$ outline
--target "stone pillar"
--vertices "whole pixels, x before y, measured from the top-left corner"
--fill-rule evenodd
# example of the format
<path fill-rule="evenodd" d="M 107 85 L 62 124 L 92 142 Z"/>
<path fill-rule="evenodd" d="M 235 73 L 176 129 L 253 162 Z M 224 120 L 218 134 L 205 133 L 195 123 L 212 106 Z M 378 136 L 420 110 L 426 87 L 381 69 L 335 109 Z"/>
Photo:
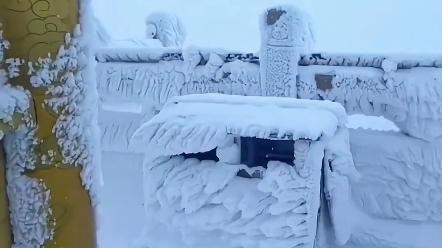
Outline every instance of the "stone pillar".
<path fill-rule="evenodd" d="M 92 248 L 96 247 L 94 215 L 89 193 L 82 185 L 82 181 L 80 177 L 81 167 L 76 167 L 72 164 L 66 164 L 63 160 L 56 135 L 52 131 L 59 115 L 53 111 L 45 104 L 45 100 L 53 96 L 46 95 L 47 87 L 35 88 L 30 85 L 30 79 L 27 73 L 28 68 L 23 66 L 19 77 L 11 81 L 12 84 L 22 86 L 30 91 L 33 99 L 33 106 L 32 110 L 37 127 L 35 152 L 37 156 L 35 169 L 23 171 L 23 175 L 45 185 L 50 195 L 49 203 L 45 208 L 50 210 L 46 221 L 53 232 L 52 238 L 37 245 L 40 241 L 33 240 L 32 234 L 27 236 L 17 230 L 26 226 L 35 225 L 35 219 L 19 219 L 25 222 L 13 227 L 15 241 L 31 247 L 59 248 Z M 47 58 L 49 53 L 53 60 L 60 47 L 65 44 L 65 34 L 73 32 L 74 28 L 79 22 L 79 0 L 14 1 L 6 0 L 0 0 L 0 21 L 3 25 L 5 39 L 9 40 L 11 47 L 6 53 L 6 57 L 13 58 L 19 58 L 27 62 L 36 62 L 40 58 Z M 43 161 L 44 156 L 53 158 L 48 162 Z M 17 166 L 12 164 L 7 166 Z"/>
<path fill-rule="evenodd" d="M 2 144 L 0 138 L 0 248 L 11 248 L 12 242 L 12 237 L 10 223 L 8 204 L 8 200 L 6 190 L 6 161 Z"/>
<path fill-rule="evenodd" d="M 298 63 L 302 53 L 308 51 L 313 43 L 314 39 L 309 16 L 307 14 L 293 6 L 278 6 L 267 9 L 260 17 L 260 30 L 261 36 L 260 59 L 260 75 L 262 91 L 262 96 L 297 97 L 297 91 L 296 84 L 298 72 Z"/>

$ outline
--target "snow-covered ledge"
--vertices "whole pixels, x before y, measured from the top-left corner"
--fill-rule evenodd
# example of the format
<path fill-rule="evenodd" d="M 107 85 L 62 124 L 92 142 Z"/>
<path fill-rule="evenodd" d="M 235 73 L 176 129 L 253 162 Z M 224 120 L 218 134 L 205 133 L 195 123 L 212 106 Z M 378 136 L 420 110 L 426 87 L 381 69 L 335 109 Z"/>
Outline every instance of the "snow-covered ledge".
<path fill-rule="evenodd" d="M 179 96 L 170 100 L 158 115 L 142 125 L 135 134 L 133 142 L 139 145 L 143 145 L 146 152 L 144 166 L 145 211 L 149 220 L 142 240 L 145 247 L 152 245 L 175 248 L 230 247 L 262 248 L 285 247 L 313 247 L 315 240 L 320 197 L 321 171 L 324 152 L 337 131 L 345 128 L 347 117 L 341 105 L 325 101 L 300 100 L 287 98 L 234 96 L 214 94 Z M 250 137 L 262 139 L 293 141 L 293 156 L 290 164 L 272 159 L 264 166 L 268 169 L 241 164 L 241 137 Z M 201 161 L 194 158 L 188 158 L 186 154 L 203 153 L 216 149 L 216 158 Z M 242 170 L 248 171 L 248 175 L 260 175 L 255 178 L 244 178 L 236 175 Z M 346 172 L 342 166 L 336 166 L 343 176 Z"/>

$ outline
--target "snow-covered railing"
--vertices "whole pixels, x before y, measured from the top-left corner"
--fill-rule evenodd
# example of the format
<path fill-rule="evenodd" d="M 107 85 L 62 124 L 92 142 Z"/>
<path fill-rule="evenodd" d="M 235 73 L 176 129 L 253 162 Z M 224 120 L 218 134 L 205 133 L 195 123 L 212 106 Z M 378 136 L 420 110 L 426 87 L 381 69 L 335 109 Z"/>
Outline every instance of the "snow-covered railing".
<path fill-rule="evenodd" d="M 323 65 L 332 66 L 357 67 L 369 67 L 381 69 L 383 68 L 382 64 L 384 60 L 394 61 L 397 65 L 397 69 L 410 69 L 416 67 L 427 67 L 442 68 L 442 54 L 438 55 L 432 54 L 360 54 L 344 53 L 340 54 L 317 52 L 312 52 L 307 54 L 301 54 L 301 58 L 298 63 L 299 66 Z M 158 63 L 162 61 L 171 61 L 173 60 L 184 61 L 183 56 L 187 49 L 166 47 L 162 48 L 136 47 L 123 48 L 119 47 L 102 47 L 97 50 L 96 55 L 96 60 L 100 63 L 122 62 L 135 63 Z M 238 60 L 249 63 L 254 63 L 259 64 L 259 53 L 244 53 L 211 49 L 200 49 L 201 60 L 197 65 L 205 65 L 211 53 L 216 53 L 224 59 L 224 64 Z"/>
<path fill-rule="evenodd" d="M 96 51 L 98 85 L 100 94 L 105 101 L 137 102 L 143 105 L 143 114 L 148 118 L 157 112 L 170 97 L 196 93 L 217 93 L 243 95 L 270 95 L 314 99 L 326 99 L 342 103 L 349 114 L 363 114 L 371 116 L 382 116 L 393 122 L 405 132 L 413 136 L 427 140 L 431 140 L 442 136 L 442 132 L 439 128 L 442 124 L 442 100 L 439 96 L 442 91 L 442 55 L 410 55 L 342 54 L 320 53 L 312 52 L 313 35 L 310 19 L 303 15 L 295 16 L 291 19 L 296 22 L 286 21 L 285 26 L 269 26 L 269 35 L 262 31 L 261 52 L 254 54 L 211 49 L 170 47 L 155 48 L 143 47 L 130 47 L 126 48 L 110 47 L 102 48 Z M 271 33 L 278 28 L 291 35 L 284 46 L 290 46 L 296 57 L 273 61 L 265 66 L 261 65 L 266 55 L 263 51 L 272 47 L 280 49 L 281 44 L 273 43 Z M 274 79 L 267 82 L 262 81 L 263 75 L 274 64 L 277 69 L 288 68 L 281 76 L 288 75 L 290 70 L 294 73 L 282 89 Z M 297 27 L 292 30 L 283 30 L 288 24 Z M 266 20 L 261 17 L 261 28 Z M 278 15 L 278 9 L 271 14 Z M 287 63 L 283 67 L 279 63 Z"/>
<path fill-rule="evenodd" d="M 255 54 L 211 49 L 166 47 L 156 48 L 136 47 L 124 48 L 110 47 L 99 49 L 96 53 L 99 91 L 103 100 L 119 105 L 123 102 L 139 103 L 140 113 L 108 114 L 102 121 L 103 148 L 112 151 L 121 150 L 154 155 L 177 147 L 164 142 L 177 131 L 177 125 L 165 125 L 147 149 L 141 145 L 128 146 L 130 139 L 143 117 L 148 119 L 164 108 L 171 108 L 172 103 L 164 105 L 176 96 L 209 93 L 248 96 L 275 96 L 334 101 L 342 104 L 348 114 L 363 114 L 371 116 L 382 116 L 393 122 L 405 133 L 353 129 L 348 133 L 335 134 L 339 139 L 333 141 L 326 151 L 323 174 L 327 177 L 324 195 L 328 201 L 323 201 L 321 216 L 329 215 L 332 223 L 325 217 L 326 221 L 319 223 L 316 247 L 336 247 L 329 245 L 335 242 L 346 247 L 374 247 L 389 248 L 410 247 L 431 248 L 441 243 L 442 217 L 440 209 L 442 197 L 440 159 L 440 141 L 442 121 L 442 55 L 346 54 L 314 53 L 309 43 L 314 40 L 308 20 L 294 8 L 284 6 L 266 10 L 260 18 L 261 26 L 261 51 Z M 362 180 L 350 181 L 342 177 L 341 169 L 353 164 L 353 160 Z M 274 15 L 285 15 L 285 22 L 278 22 L 268 17 L 270 12 Z M 197 99 L 206 103 L 216 101 L 208 94 Z M 183 138 L 175 142 L 192 143 L 197 139 Z M 227 121 L 228 113 L 222 112 L 226 116 L 217 122 Z M 403 237 L 404 230 L 408 233 L 420 233 Z M 189 146 L 183 146 L 182 152 L 186 152 Z M 201 109 L 207 105 L 192 106 Z M 153 196 L 150 203 L 157 204 Z M 351 147 L 351 152 L 341 148 Z M 185 97 L 179 101 L 187 101 Z"/>

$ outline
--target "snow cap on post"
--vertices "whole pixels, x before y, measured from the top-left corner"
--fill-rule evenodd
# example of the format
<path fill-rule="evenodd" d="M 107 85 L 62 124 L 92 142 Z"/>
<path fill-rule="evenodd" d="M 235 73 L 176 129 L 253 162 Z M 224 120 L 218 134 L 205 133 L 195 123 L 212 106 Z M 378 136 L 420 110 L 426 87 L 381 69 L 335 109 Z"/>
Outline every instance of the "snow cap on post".
<path fill-rule="evenodd" d="M 261 40 L 262 44 L 267 44 L 271 46 L 288 47 L 293 47 L 302 53 L 306 53 L 310 52 L 314 45 L 315 40 L 312 22 L 308 13 L 292 5 L 281 5 L 268 8 L 260 15 L 260 24 Z"/>
<path fill-rule="evenodd" d="M 151 39 L 156 39 L 160 40 L 164 47 L 182 47 L 187 35 L 187 31 L 184 26 L 179 17 L 172 13 L 164 12 L 156 12 L 147 16 L 145 23 L 146 25 L 146 38 Z"/>
<path fill-rule="evenodd" d="M 260 54 L 260 67 L 263 96 L 297 97 L 296 80 L 298 63 L 301 53 L 308 53 L 314 42 L 311 20 L 308 14 L 294 6 L 286 5 L 267 8 L 260 16 L 261 49 Z"/>

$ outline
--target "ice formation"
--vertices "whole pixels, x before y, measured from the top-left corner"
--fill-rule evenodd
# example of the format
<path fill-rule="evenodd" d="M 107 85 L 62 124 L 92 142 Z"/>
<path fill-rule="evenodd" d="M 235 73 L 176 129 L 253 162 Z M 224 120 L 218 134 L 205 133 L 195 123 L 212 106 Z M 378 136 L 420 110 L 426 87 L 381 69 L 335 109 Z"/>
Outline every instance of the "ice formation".
<path fill-rule="evenodd" d="M 23 174 L 24 170 L 34 169 L 35 157 L 33 151 L 35 141 L 34 137 L 35 127 L 32 121 L 27 114 L 29 106 L 29 101 L 30 97 L 29 93 L 22 88 L 18 87 L 12 87 L 8 82 L 9 79 L 19 76 L 19 67 L 22 63 L 21 59 L 8 58 L 3 61 L 4 50 L 9 48 L 10 43 L 3 39 L 2 31 L 0 29 L 1 51 L 0 49 L 1 61 L 8 65 L 6 69 L 0 69 L 0 141 L 4 142 L 4 146 L 5 150 L 8 154 L 6 164 L 7 192 L 9 200 L 11 225 L 13 229 L 15 243 L 36 247 L 42 245 L 44 241 L 51 238 L 53 233 L 47 219 L 50 214 L 50 210 L 46 207 L 50 199 L 49 192 L 43 182 L 30 178 Z M 2 131 L 7 131 L 6 135 Z"/>
<path fill-rule="evenodd" d="M 207 226 L 212 227 L 229 218 L 231 211 L 216 215 L 209 212 L 199 215 L 197 211 L 183 217 L 172 216 L 169 211 L 186 208 L 176 203 L 181 201 L 179 189 L 199 180 L 208 184 L 215 172 L 223 176 L 215 179 L 229 182 L 225 188 L 231 190 L 232 197 L 240 194 L 255 195 L 258 186 L 243 184 L 245 179 L 235 177 L 241 149 L 236 136 L 215 131 L 222 124 L 241 125 L 241 119 L 268 125 L 279 124 L 285 114 L 277 116 L 267 113 L 268 120 L 257 120 L 264 107 L 268 109 L 269 99 L 244 96 L 275 96 L 307 99 L 310 109 L 289 103 L 292 99 L 272 99 L 272 108 L 294 108 L 301 112 L 317 108 L 315 100 L 328 100 L 342 104 L 348 114 L 360 114 L 368 116 L 381 116 L 394 123 L 396 132 L 338 128 L 324 147 L 323 190 L 317 234 L 316 248 L 346 247 L 415 248 L 432 248 L 441 243 L 440 195 L 442 191 L 439 157 L 441 130 L 441 105 L 442 55 L 354 54 L 336 54 L 312 52 L 315 39 L 310 17 L 295 7 L 283 6 L 267 9 L 260 18 L 260 26 L 270 12 L 282 18 L 270 26 L 261 27 L 262 39 L 260 54 L 246 54 L 218 49 L 186 48 L 106 48 L 98 50 L 96 54 L 98 61 L 97 74 L 98 88 L 102 99 L 115 102 L 131 102 L 143 106 L 140 113 L 125 113 L 125 118 L 103 118 L 103 147 L 111 151 L 147 152 L 145 178 L 153 184 L 145 184 L 153 189 L 146 194 L 146 200 L 153 211 L 151 229 L 147 228 L 147 242 L 182 248 L 199 241 L 205 242 L 213 237 L 206 233 L 207 240 L 196 234 L 193 229 L 204 229 L 198 218 L 207 218 Z M 200 162 L 194 159 L 185 159 L 179 154 L 210 150 L 217 147 L 218 162 Z M 183 193 L 193 209 L 212 199 L 211 194 L 191 195 Z M 147 137 L 145 145 L 135 143 L 131 145 L 128 141 L 140 121 L 149 122 L 141 127 L 146 130 L 135 134 Z M 195 117 L 183 119 L 190 110 L 178 106 L 195 106 L 198 116 L 212 116 L 206 120 Z M 224 236 L 242 246 L 260 247 L 255 241 L 248 243 L 248 238 L 239 239 Z M 297 159 L 305 156 L 305 144 L 298 141 L 296 151 Z M 269 60 L 267 49 L 283 51 L 281 57 Z M 170 236 L 183 237 L 177 244 L 170 244 Z M 327 109 L 326 112 L 345 117 L 344 112 Z M 257 125 L 254 135 L 266 135 L 256 130 L 265 130 L 265 126 Z M 172 160 L 148 157 L 155 155 L 173 156 Z M 232 225 L 225 225 L 223 230 L 233 236 Z M 176 182 L 176 188 L 168 188 L 160 183 Z M 163 204 L 166 213 L 158 214 L 157 204 Z M 313 119 L 307 117 L 298 121 L 304 125 Z M 212 93 L 243 96 L 216 97 Z M 119 139 L 125 147 L 120 149 L 115 146 Z M 163 119 L 171 113 L 175 122 Z M 225 105 L 235 105 L 235 108 L 221 109 Z M 278 235 L 265 229 L 265 235 Z M 199 147 L 189 146 L 193 142 L 203 145 Z M 189 134 L 175 139 L 177 133 Z M 159 110 L 164 111 L 148 121 Z M 246 232 L 250 226 L 239 226 Z M 184 129 L 179 125 L 195 125 Z M 274 165 L 275 172 L 283 168 Z M 228 247 L 220 240 L 220 247 Z M 148 31 L 157 29 L 150 25 Z M 188 94 L 204 94 L 197 97 Z M 283 39 L 292 35 L 294 39 Z M 308 126 L 312 132 L 315 126 Z M 236 190 L 230 189 L 232 183 Z"/>
<path fill-rule="evenodd" d="M 145 21 L 146 25 L 146 37 L 160 40 L 164 47 L 181 47 L 185 40 L 187 33 L 185 27 L 181 21 L 176 15 L 172 13 L 162 12 L 156 12 L 147 16 Z"/>
<path fill-rule="evenodd" d="M 313 37 L 310 26 L 310 18 L 306 18 L 307 14 L 293 6 L 279 6 L 267 9 L 260 17 L 261 46 L 260 53 L 260 64 L 261 62 L 260 72 L 262 95 L 275 96 L 283 97 L 284 96 L 293 97 L 297 96 L 296 82 L 298 63 L 301 57 L 301 52 L 309 51 L 313 41 Z"/>
<path fill-rule="evenodd" d="M 60 114 L 53 131 L 57 137 L 61 152 L 64 156 L 64 163 L 75 165 L 79 164 L 83 166 L 81 174 L 84 187 L 90 192 L 92 203 L 98 215 L 98 207 L 99 201 L 98 194 L 101 183 L 99 132 L 97 121 L 98 109 L 94 108 L 97 104 L 98 94 L 96 88 L 93 56 L 96 34 L 93 16 L 91 12 L 89 0 L 82 0 L 80 4 L 80 23 L 73 31 L 73 36 L 66 34 L 66 44 L 61 46 L 54 60 L 47 58 L 40 58 L 35 68 L 29 63 L 30 84 L 35 87 L 45 87 L 47 92 L 55 96 L 46 101 L 47 106 Z M 45 241 L 51 239 L 53 234 L 53 223 L 48 222 L 51 214 L 50 203 L 50 193 L 43 182 L 26 176 L 26 170 L 33 170 L 37 159 L 43 163 L 52 161 L 55 152 L 51 151 L 38 157 L 34 153 L 34 147 L 37 143 L 35 136 L 36 127 L 27 112 L 29 102 L 16 102 L 15 112 L 23 114 L 20 124 L 13 132 L 5 137 L 5 149 L 7 153 L 7 169 L 8 191 L 11 213 L 11 220 L 15 244 L 30 247 L 41 247 Z M 17 100 L 20 95 L 10 93 L 6 99 L 8 104 L 14 103 L 11 99 Z M 19 59 L 9 59 L 15 67 L 23 62 Z M 18 69 L 14 70 L 9 69 L 9 75 L 18 76 Z M 22 97 L 28 100 L 29 96 L 23 92 Z M 56 86 L 51 83 L 56 81 L 62 83 Z M 86 29 L 80 32 L 80 24 Z M 2 89 L 8 89 L 6 85 L 0 85 Z M 0 95 L 7 92 L 1 90 Z"/>
<path fill-rule="evenodd" d="M 323 155 L 328 141 L 332 140 L 337 130 L 344 129 L 347 119 L 344 109 L 338 104 L 325 101 L 316 101 L 276 98 L 246 97 L 215 94 L 203 94 L 173 98 L 165 105 L 160 113 L 141 126 L 134 135 L 135 142 L 141 142 L 146 152 L 144 165 L 145 199 L 146 213 L 152 221 L 147 223 L 145 241 L 147 246 L 154 244 L 174 247 L 228 247 L 313 247 L 315 237 L 320 194 L 320 181 Z M 253 172 L 252 168 L 238 162 L 238 155 L 226 155 L 225 150 L 233 151 L 239 149 L 233 141 L 235 137 L 250 137 L 279 140 L 294 139 L 294 151 L 293 166 L 279 161 L 270 161 L 267 165 L 267 169 L 262 168 L 262 179 L 244 179 L 236 176 L 239 170 L 244 169 Z M 216 148 L 220 161 L 187 159 L 179 155 L 209 151 Z M 178 235 L 179 240 L 164 239 L 170 235 Z M 342 164 L 341 174 L 346 175 L 346 170 Z"/>

